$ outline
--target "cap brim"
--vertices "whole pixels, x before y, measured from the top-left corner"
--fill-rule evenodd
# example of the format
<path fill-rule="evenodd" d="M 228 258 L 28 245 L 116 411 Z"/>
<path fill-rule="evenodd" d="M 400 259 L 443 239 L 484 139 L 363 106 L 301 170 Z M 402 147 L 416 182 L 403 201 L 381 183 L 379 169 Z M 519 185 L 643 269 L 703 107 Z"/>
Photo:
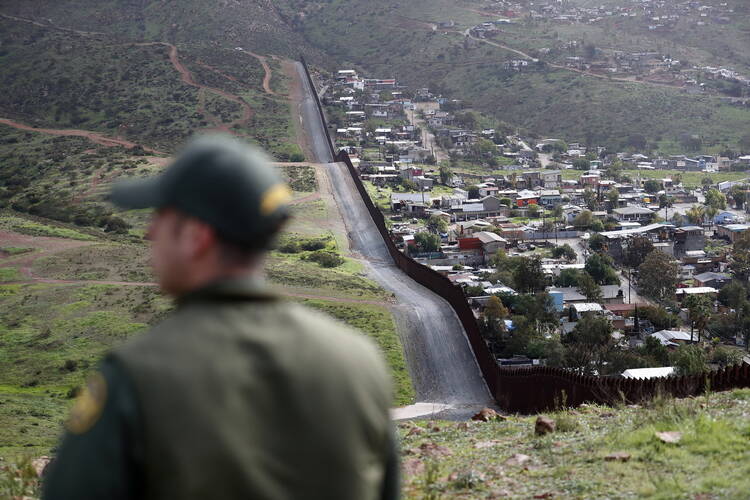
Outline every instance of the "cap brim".
<path fill-rule="evenodd" d="M 161 189 L 159 176 L 145 179 L 131 179 L 119 181 L 115 183 L 109 197 L 110 201 L 121 208 L 132 209 L 157 208 L 164 205 L 163 193 Z"/>

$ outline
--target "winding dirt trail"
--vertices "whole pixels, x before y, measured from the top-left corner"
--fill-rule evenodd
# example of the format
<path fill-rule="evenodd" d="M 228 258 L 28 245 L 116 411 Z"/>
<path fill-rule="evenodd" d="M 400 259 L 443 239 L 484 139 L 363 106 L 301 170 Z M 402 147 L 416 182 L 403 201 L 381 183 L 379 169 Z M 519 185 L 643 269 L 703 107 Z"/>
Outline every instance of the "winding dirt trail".
<path fill-rule="evenodd" d="M 105 33 L 97 32 L 93 32 L 77 30 L 66 28 L 55 25 L 50 22 L 50 24 L 46 24 L 30 19 L 23 18 L 6 14 L 0 12 L 0 17 L 12 20 L 29 23 L 40 27 L 57 29 L 58 30 L 76 34 L 83 36 L 95 36 L 106 35 Z"/>
<path fill-rule="evenodd" d="M 27 131 L 59 136 L 74 136 L 83 137 L 97 144 L 108 147 L 112 147 L 121 146 L 130 149 L 137 147 L 141 147 L 145 151 L 155 154 L 162 155 L 166 153 L 122 139 L 109 137 L 90 131 L 74 129 L 59 129 L 37 128 L 5 118 L 0 118 L 0 123 L 17 129 Z"/>
<path fill-rule="evenodd" d="M 253 110 L 242 98 L 234 94 L 196 82 L 191 72 L 179 59 L 179 53 L 177 47 L 170 43 L 164 42 L 139 42 L 131 45 L 138 46 L 150 46 L 161 45 L 169 48 L 169 59 L 175 69 L 180 75 L 183 83 L 220 96 L 239 105 L 242 109 L 242 113 L 241 117 L 224 124 L 216 125 L 216 129 L 222 131 L 238 136 L 242 135 L 231 129 L 236 125 L 240 125 L 247 124 L 253 116 Z M 210 120 L 216 123 L 218 119 L 211 119 L 210 114 L 204 109 L 204 114 Z"/>
<path fill-rule="evenodd" d="M 163 46 L 169 48 L 169 59 L 175 69 L 180 75 L 183 83 L 220 96 L 239 105 L 241 109 L 241 116 L 227 123 L 222 122 L 205 109 L 203 98 L 199 105 L 207 119 L 215 125 L 212 129 L 240 136 L 244 135 L 233 130 L 234 126 L 247 124 L 253 116 L 253 110 L 245 100 L 234 94 L 196 82 L 191 72 L 179 59 L 178 48 L 169 42 L 138 42 L 125 44 L 135 46 Z M 109 137 L 90 131 L 34 128 L 8 119 L 0 119 L 1 123 L 20 129 L 55 135 L 80 136 L 107 147 L 120 146 L 131 148 L 136 146 L 136 144 L 123 139 Z M 105 35 L 102 33 L 81 31 L 43 23 L 31 19 L 27 19 L 0 13 L 0 17 L 21 22 L 29 23 L 40 27 L 73 33 L 83 36 L 94 36 Z M 270 87 L 271 70 L 264 57 L 249 53 L 259 59 L 266 73 L 263 82 L 263 87 L 266 92 L 272 95 L 276 95 Z M 208 67 L 226 78 L 236 81 L 234 78 L 214 68 Z M 144 150 L 156 154 L 166 154 L 154 149 L 141 146 Z"/>
<path fill-rule="evenodd" d="M 247 54 L 257 59 L 261 64 L 265 72 L 264 78 L 262 84 L 263 88 L 266 93 L 270 95 L 277 96 L 278 94 L 272 90 L 270 84 L 272 76 L 272 71 L 269 65 L 265 56 L 262 56 L 249 51 L 243 51 Z"/>
<path fill-rule="evenodd" d="M 546 62 L 547 66 L 588 76 L 609 81 L 645 85 L 663 88 L 676 89 L 681 88 L 681 86 L 642 80 L 636 80 L 635 77 L 614 77 L 562 65 L 549 62 Z M 459 31 L 450 31 L 453 33 L 458 33 L 467 36 L 473 40 L 500 48 L 514 53 L 527 60 L 537 60 L 528 54 L 521 51 L 499 43 L 490 40 L 479 38 L 469 34 L 468 30 L 463 32 Z"/>
<path fill-rule="evenodd" d="M 316 192 L 293 200 L 289 202 L 290 205 L 294 205 L 301 204 L 306 202 L 313 201 L 320 199 L 321 197 L 320 193 Z"/>

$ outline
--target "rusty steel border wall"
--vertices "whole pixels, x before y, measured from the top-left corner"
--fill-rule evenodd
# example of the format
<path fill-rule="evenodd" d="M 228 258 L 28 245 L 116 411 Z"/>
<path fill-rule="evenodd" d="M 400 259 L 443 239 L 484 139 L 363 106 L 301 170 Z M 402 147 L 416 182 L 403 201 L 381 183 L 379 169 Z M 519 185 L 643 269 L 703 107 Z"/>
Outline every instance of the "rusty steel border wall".
<path fill-rule="evenodd" d="M 313 80 L 310 73 L 309 68 L 304 57 L 300 54 L 300 61 L 303 67 L 312 92 L 313 93 L 318 111 L 328 143 L 328 147 L 332 158 L 335 162 L 336 154 L 334 144 L 330 135 L 327 122 L 320 99 Z"/>
<path fill-rule="evenodd" d="M 750 387 L 750 365 L 744 364 L 696 375 L 645 380 L 614 377 L 584 376 L 561 368 L 539 367 L 502 368 L 498 366 L 492 354 L 481 336 L 475 316 L 461 289 L 453 284 L 445 277 L 426 266 L 418 263 L 398 250 L 387 228 L 382 212 L 375 206 L 350 159 L 345 151 L 336 152 L 328 130 L 324 112 L 305 61 L 300 58 L 312 89 L 334 161 L 345 164 L 351 175 L 352 179 L 396 266 L 418 283 L 436 293 L 451 305 L 464 328 L 475 357 L 490 391 L 501 408 L 507 411 L 528 414 L 551 410 L 561 407 L 574 407 L 584 403 L 614 404 L 643 402 L 660 394 L 681 397 L 695 396 L 705 392 Z"/>
<path fill-rule="evenodd" d="M 418 283 L 432 291 L 448 302 L 454 310 L 465 331 L 475 357 L 491 394 L 495 394 L 497 386 L 497 365 L 489 349 L 481 336 L 474 314 L 467 301 L 462 290 L 454 285 L 447 278 L 428 267 L 421 264 L 402 253 L 395 245 L 386 226 L 384 217 L 380 211 L 373 203 L 348 155 L 345 151 L 341 151 L 335 158 L 346 165 L 359 192 L 397 267 Z"/>
<path fill-rule="evenodd" d="M 582 376 L 560 368 L 538 367 L 510 369 L 499 368 L 499 384 L 495 396 L 498 403 L 502 408 L 521 413 L 536 413 L 563 407 L 575 407 L 583 403 L 597 403 L 609 405 L 641 403 L 647 401 L 660 394 L 678 397 L 696 396 L 708 391 L 721 391 L 737 388 L 750 387 L 750 365 L 742 364 L 698 375 L 658 378 L 645 380 L 614 377 Z"/>

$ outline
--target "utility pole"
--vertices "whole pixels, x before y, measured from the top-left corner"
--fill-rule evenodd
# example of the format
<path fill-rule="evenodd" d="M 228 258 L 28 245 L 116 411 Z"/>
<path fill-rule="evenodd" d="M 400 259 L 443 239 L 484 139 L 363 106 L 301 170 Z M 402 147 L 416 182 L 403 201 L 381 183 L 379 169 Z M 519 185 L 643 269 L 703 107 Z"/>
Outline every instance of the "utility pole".
<path fill-rule="evenodd" d="M 632 274 L 632 270 L 628 269 L 628 304 L 631 304 L 631 288 Z"/>

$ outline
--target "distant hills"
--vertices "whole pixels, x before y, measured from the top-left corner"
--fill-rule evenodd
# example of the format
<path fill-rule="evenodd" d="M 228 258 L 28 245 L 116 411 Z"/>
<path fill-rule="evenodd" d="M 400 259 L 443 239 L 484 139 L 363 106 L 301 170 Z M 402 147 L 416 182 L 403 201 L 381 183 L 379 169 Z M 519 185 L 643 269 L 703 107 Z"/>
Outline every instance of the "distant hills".
<path fill-rule="evenodd" d="M 308 49 L 301 35 L 292 29 L 296 12 L 309 2 L 290 0 L 280 2 L 269 0 L 220 0 L 212 2 L 193 0 L 81 0 L 59 2 L 52 0 L 35 0 L 22 2 L 0 2 L 0 12 L 33 19 L 59 26 L 87 31 L 102 32 L 121 40 L 138 41 L 164 41 L 176 44 L 201 45 L 220 47 L 242 46 L 261 53 L 295 57 Z"/>
<path fill-rule="evenodd" d="M 125 0 L 60 2 L 54 1 L 0 2 L 0 13 L 36 20 L 40 24 L 104 34 L 98 47 L 75 48 L 65 55 L 91 60 L 80 68 L 84 81 L 96 67 L 119 50 L 112 43 L 154 41 L 174 43 L 184 54 L 211 64 L 223 58 L 224 68 L 244 65 L 226 52 L 238 48 L 295 59 L 302 52 L 311 62 L 330 70 L 345 66 L 355 66 L 374 76 L 395 77 L 412 87 L 429 86 L 432 91 L 457 99 L 533 135 L 557 137 L 620 149 L 637 146 L 669 153 L 688 153 L 687 147 L 713 153 L 750 150 L 750 137 L 746 125 L 750 120 L 750 85 L 707 75 L 701 68 L 728 69 L 741 78 L 750 77 L 750 15 L 746 2 L 710 0 L 699 2 L 641 2 L 633 0 L 503 1 L 465 0 L 411 0 L 407 2 L 380 2 L 368 0 L 223 0 L 211 3 L 194 0 Z M 57 50 L 34 40 L 19 48 L 13 32 L 18 26 L 6 30 L 0 53 L 5 79 L 32 72 L 50 63 L 45 50 Z M 182 89 L 182 96 L 169 106 L 183 129 L 195 127 L 184 103 L 197 100 L 194 89 Z M 62 121 L 78 118 L 100 119 L 86 112 L 87 103 L 71 99 L 66 106 L 82 108 L 78 116 L 58 112 Z M 161 109 L 165 88 L 156 78 L 153 105 Z M 0 101 L 0 111 L 22 111 L 26 103 Z M 24 60 L 26 65 L 4 66 L 9 57 Z M 226 116 L 240 112 L 224 102 Z M 508 66 L 515 60 L 526 60 L 527 67 Z M 634 60 L 634 54 L 649 54 L 648 59 Z M 158 46 L 138 51 L 158 53 Z M 118 103 L 133 97 L 113 96 Z M 146 134 L 151 136 L 159 127 L 152 126 Z M 494 27 L 483 29 L 482 23 L 494 23 Z"/>
<path fill-rule="evenodd" d="M 707 77 L 703 71 L 691 72 L 693 67 L 731 67 L 742 77 L 750 77 L 750 16 L 746 2 L 709 0 L 702 2 L 640 2 L 628 0 L 512 1 L 474 1 L 416 0 L 388 3 L 359 0 L 335 0 L 305 18 L 302 28 L 308 41 L 327 52 L 337 63 L 359 66 L 376 76 L 397 77 L 414 87 L 427 86 L 450 97 L 462 99 L 479 109 L 533 133 L 618 148 L 642 143 L 669 153 L 685 152 L 685 145 L 699 144 L 703 151 L 739 150 L 750 119 L 750 109 L 744 100 L 750 93 L 749 85 Z M 532 63 L 522 69 L 508 67 L 509 62 L 522 59 Z M 497 23 L 493 28 L 471 30 L 483 23 Z"/>

